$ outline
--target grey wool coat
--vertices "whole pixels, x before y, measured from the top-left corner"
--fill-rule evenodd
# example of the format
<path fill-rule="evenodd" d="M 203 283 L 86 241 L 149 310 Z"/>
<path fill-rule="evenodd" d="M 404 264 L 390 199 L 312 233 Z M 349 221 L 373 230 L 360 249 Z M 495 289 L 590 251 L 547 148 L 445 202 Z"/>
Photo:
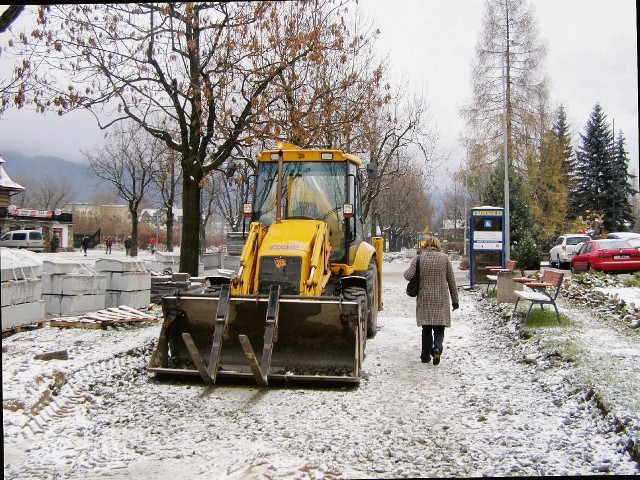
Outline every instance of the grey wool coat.
<path fill-rule="evenodd" d="M 418 326 L 426 325 L 451 327 L 451 305 L 459 302 L 458 293 L 452 266 L 447 255 L 433 248 L 427 248 L 419 255 L 413 259 L 409 267 L 404 273 L 404 278 L 409 281 L 415 273 L 417 260 L 420 260 L 420 280 L 418 294 L 416 298 L 416 321 Z"/>

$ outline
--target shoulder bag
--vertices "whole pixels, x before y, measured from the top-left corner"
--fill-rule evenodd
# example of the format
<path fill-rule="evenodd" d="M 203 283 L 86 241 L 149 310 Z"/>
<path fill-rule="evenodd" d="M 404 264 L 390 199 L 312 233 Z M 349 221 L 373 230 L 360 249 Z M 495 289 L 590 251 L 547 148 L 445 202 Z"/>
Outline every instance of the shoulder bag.
<path fill-rule="evenodd" d="M 416 270 L 414 275 L 408 283 L 406 288 L 406 292 L 408 296 L 412 297 L 416 297 L 418 293 L 419 287 L 419 278 L 420 274 L 419 270 L 420 264 L 420 257 L 418 256 L 416 264 Z"/>

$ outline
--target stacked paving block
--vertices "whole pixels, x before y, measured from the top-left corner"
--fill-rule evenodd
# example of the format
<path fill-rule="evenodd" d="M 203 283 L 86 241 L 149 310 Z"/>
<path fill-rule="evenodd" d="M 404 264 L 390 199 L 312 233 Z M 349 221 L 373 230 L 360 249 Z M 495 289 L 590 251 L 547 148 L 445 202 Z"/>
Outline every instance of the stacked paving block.
<path fill-rule="evenodd" d="M 124 305 L 134 308 L 146 308 L 151 302 L 151 275 L 143 262 L 134 257 L 125 259 L 105 258 L 96 260 L 95 267 L 96 271 L 107 278 L 107 284 L 106 301 L 104 307 L 109 308 Z"/>
<path fill-rule="evenodd" d="M 1 322 L 3 331 L 20 326 L 38 323 L 44 321 L 45 311 L 45 302 L 41 299 L 42 291 L 42 265 L 33 254 L 0 247 L 0 278 Z"/>
<path fill-rule="evenodd" d="M 46 313 L 52 315 L 79 315 L 94 310 L 103 309 L 105 305 L 107 289 L 107 277 L 97 272 L 91 267 L 82 263 L 46 260 L 43 263 L 43 278 L 42 296 L 45 302 Z"/>
<path fill-rule="evenodd" d="M 180 257 L 180 251 L 168 252 L 156 252 L 152 261 L 147 260 L 146 263 L 150 269 L 161 274 L 166 269 L 170 268 L 174 272 L 179 271 Z"/>

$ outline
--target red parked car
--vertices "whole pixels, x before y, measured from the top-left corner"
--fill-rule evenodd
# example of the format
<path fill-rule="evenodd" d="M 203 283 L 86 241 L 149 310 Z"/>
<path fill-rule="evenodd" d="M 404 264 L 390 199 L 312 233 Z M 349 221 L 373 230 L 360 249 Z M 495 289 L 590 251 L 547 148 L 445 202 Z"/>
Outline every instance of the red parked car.
<path fill-rule="evenodd" d="M 578 273 L 592 270 L 621 273 L 622 272 L 631 272 L 640 270 L 640 250 L 632 247 L 627 241 L 619 239 L 604 239 L 600 240 L 593 240 L 583 243 L 571 260 L 571 269 L 572 273 Z"/>

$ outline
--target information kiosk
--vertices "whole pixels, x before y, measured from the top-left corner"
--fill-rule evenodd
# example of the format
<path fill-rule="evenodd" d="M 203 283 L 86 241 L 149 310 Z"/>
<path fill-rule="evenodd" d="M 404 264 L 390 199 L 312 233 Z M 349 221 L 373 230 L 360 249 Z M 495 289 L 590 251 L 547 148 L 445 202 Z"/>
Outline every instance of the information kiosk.
<path fill-rule="evenodd" d="M 505 263 L 504 242 L 504 209 L 500 207 L 484 206 L 471 208 L 470 229 L 470 285 L 488 283 L 487 274 L 492 274 L 486 267 L 493 266 L 499 266 L 504 267 Z"/>

